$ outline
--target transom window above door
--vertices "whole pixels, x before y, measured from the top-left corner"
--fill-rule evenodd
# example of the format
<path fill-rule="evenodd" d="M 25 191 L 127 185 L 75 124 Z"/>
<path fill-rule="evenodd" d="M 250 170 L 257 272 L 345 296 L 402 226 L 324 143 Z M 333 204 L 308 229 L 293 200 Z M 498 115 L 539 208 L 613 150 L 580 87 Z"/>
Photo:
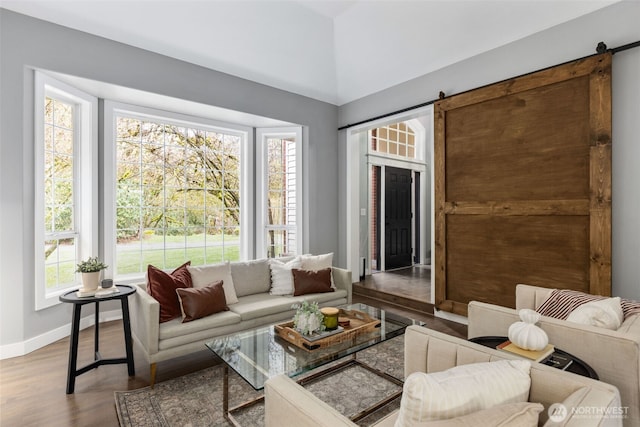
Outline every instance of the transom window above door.
<path fill-rule="evenodd" d="M 416 142 L 416 136 L 414 131 L 410 125 L 406 122 L 401 122 L 380 127 L 371 130 L 371 150 L 378 153 L 405 158 L 414 159 L 417 157 Z"/>

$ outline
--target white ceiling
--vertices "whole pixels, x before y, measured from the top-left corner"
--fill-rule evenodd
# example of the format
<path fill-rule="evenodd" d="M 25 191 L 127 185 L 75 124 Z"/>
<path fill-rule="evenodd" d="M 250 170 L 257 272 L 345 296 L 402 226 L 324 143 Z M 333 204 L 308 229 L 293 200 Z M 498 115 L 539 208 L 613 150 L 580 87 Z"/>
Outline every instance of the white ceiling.
<path fill-rule="evenodd" d="M 0 0 L 1 7 L 251 80 L 334 104 L 341 105 L 594 11 L 620 0 L 374 0 L 345 1 L 341 0 L 230 1 L 220 0 L 111 0 Z"/>

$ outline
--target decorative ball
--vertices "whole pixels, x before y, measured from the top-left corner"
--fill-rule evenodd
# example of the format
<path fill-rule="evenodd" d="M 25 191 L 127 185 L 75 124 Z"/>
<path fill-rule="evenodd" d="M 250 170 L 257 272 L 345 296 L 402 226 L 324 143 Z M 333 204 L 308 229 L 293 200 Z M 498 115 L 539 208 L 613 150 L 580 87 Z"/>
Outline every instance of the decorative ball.
<path fill-rule="evenodd" d="M 531 309 L 523 309 L 518 313 L 522 321 L 513 323 L 509 328 L 508 333 L 509 340 L 517 346 L 524 349 L 537 351 L 545 348 L 548 343 L 548 336 L 542 329 L 534 324 L 540 319 L 540 314 Z"/>

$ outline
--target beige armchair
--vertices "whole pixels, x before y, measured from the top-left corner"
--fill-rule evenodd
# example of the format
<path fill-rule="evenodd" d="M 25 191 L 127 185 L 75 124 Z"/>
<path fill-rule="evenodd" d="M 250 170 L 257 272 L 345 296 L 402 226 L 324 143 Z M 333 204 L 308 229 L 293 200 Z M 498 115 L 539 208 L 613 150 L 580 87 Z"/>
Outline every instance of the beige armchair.
<path fill-rule="evenodd" d="M 622 425 L 620 418 L 593 414 L 586 417 L 579 415 L 580 411 L 572 411 L 572 408 L 597 408 L 604 412 L 617 410 L 620 405 L 619 394 L 615 387 L 602 382 L 568 373 L 545 365 L 533 363 L 530 370 L 531 382 L 529 401 L 541 403 L 545 408 L 540 415 L 539 426 L 593 427 L 616 426 Z M 407 328 L 405 336 L 405 377 L 414 372 L 438 372 L 460 365 L 518 358 L 512 355 L 422 327 L 413 325 Z M 286 425 L 324 427 L 355 426 L 354 423 L 287 376 L 280 376 L 269 379 L 265 385 L 265 426 L 270 427 L 278 427 Z M 547 410 L 553 403 L 565 403 L 568 407 L 568 416 L 560 425 L 548 420 Z M 376 426 L 393 426 L 398 416 L 398 410 L 379 421 Z M 568 398 L 574 392 L 584 388 L 585 396 L 571 407 Z M 482 425 L 482 420 L 477 420 L 474 425 Z"/>
<path fill-rule="evenodd" d="M 601 380 L 617 387 L 621 395 L 622 409 L 627 412 L 623 422 L 625 426 L 640 426 L 640 315 L 634 315 L 627 318 L 618 330 L 611 330 L 580 324 L 543 316 L 538 324 L 547 334 L 551 343 L 588 363 L 596 372 Z M 516 309 L 473 301 L 468 304 L 468 338 L 493 335 L 506 336 L 510 325 L 519 320 L 517 310 L 526 308 L 536 310 L 550 294 L 551 289 L 519 284 L 516 288 Z"/>

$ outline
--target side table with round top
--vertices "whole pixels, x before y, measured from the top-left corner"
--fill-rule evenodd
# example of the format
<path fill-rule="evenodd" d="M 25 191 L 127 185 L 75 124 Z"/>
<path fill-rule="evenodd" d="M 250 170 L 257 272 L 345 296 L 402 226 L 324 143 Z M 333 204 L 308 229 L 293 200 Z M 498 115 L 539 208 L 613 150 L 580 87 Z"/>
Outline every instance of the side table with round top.
<path fill-rule="evenodd" d="M 573 355 L 555 347 L 554 351 L 551 355 L 559 355 L 568 358 L 572 361 L 565 370 L 573 373 L 598 380 L 599 378 L 597 374 L 593 368 L 585 362 Z M 499 345 L 507 340 L 509 338 L 502 336 L 482 336 L 473 338 L 469 339 L 469 341 L 480 344 L 486 347 L 495 348 Z M 553 367 L 553 364 L 545 363 L 548 358 L 539 363 L 547 364 Z"/>
<path fill-rule="evenodd" d="M 128 301 L 128 297 L 136 292 L 135 287 L 126 285 L 116 285 L 119 292 L 103 296 L 78 297 L 75 291 L 71 291 L 59 297 L 61 302 L 70 303 L 74 305 L 73 312 L 71 333 L 67 382 L 66 393 L 71 395 L 74 391 L 76 377 L 90 370 L 102 365 L 127 363 L 129 376 L 135 375 L 135 370 L 132 343 Z M 126 357 L 122 358 L 107 359 L 103 359 L 99 352 L 99 306 L 101 301 L 120 300 L 122 311 L 126 352 Z M 82 305 L 94 303 L 95 305 L 94 346 L 94 361 L 78 370 L 77 366 L 78 340 L 80 328 L 81 312 Z"/>

